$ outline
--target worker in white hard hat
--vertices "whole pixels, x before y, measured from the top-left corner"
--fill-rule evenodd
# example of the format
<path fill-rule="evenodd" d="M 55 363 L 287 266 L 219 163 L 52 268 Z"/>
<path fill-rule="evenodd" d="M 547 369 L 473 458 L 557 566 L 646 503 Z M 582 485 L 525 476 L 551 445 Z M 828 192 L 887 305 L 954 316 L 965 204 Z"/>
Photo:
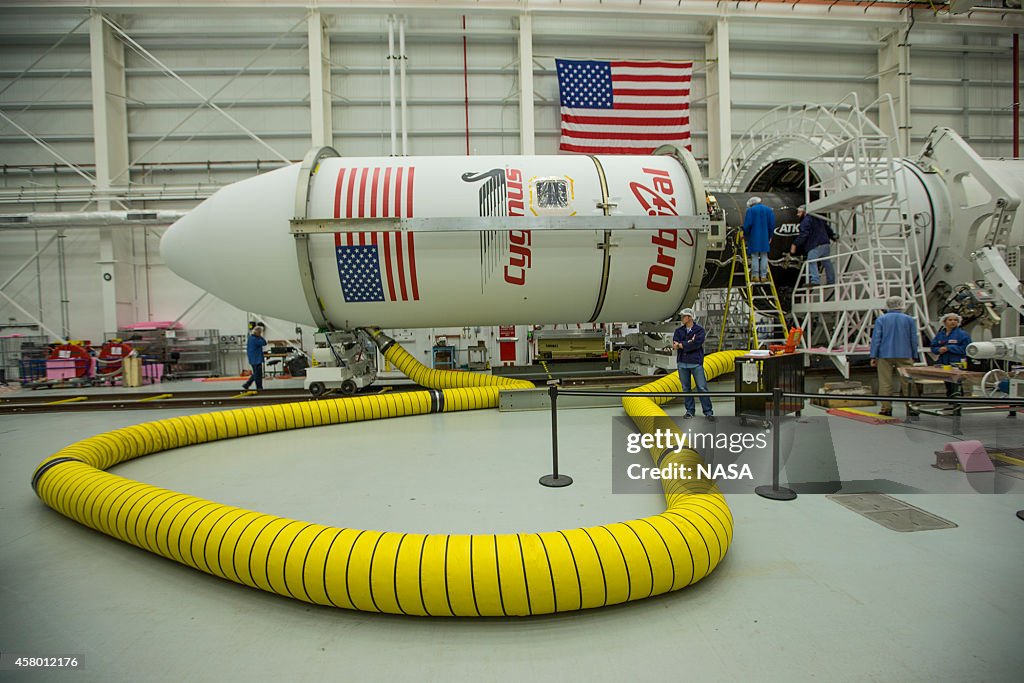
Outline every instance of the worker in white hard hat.
<path fill-rule="evenodd" d="M 698 393 L 709 393 L 703 366 L 704 353 L 703 346 L 706 336 L 705 330 L 695 322 L 695 315 L 692 308 L 684 308 L 680 313 L 682 324 L 675 331 L 673 337 L 673 347 L 676 351 L 677 368 L 682 392 L 690 392 L 692 378 Z M 715 421 L 711 399 L 705 395 L 700 398 L 703 413 L 708 420 Z M 695 402 L 693 396 L 684 397 L 685 414 L 684 418 L 692 418 L 695 413 Z"/>
<path fill-rule="evenodd" d="M 760 197 L 755 196 L 748 199 L 743 228 L 744 236 L 750 260 L 750 281 L 756 283 L 765 283 L 769 281 L 768 274 L 768 254 L 772 237 L 775 227 L 775 216 L 773 211 L 763 204 Z"/>
<path fill-rule="evenodd" d="M 879 395 L 884 396 L 896 395 L 893 391 L 893 380 L 896 375 L 897 386 L 902 394 L 903 382 L 898 372 L 898 368 L 912 366 L 919 355 L 919 335 L 917 323 L 914 318 L 904 313 L 905 303 L 902 297 L 892 296 L 886 300 L 887 311 L 875 321 L 870 349 L 871 365 L 877 368 L 878 373 Z M 879 415 L 892 416 L 892 403 L 883 400 Z M 908 407 L 908 416 L 917 414 Z"/>

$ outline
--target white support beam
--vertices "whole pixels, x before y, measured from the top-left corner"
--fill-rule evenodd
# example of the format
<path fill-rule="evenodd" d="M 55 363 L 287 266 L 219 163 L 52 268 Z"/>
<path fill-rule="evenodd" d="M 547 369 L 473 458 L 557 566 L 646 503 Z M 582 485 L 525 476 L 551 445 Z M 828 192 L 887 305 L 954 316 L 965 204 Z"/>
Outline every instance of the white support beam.
<path fill-rule="evenodd" d="M 405 46 L 405 31 L 407 20 L 404 15 L 398 22 L 399 30 L 399 83 L 400 105 L 401 137 L 401 156 L 408 156 L 408 117 L 406 75 L 406 66 L 407 58 Z"/>
<path fill-rule="evenodd" d="M 893 107 L 893 112 L 879 111 L 879 126 L 883 132 L 895 140 L 898 156 L 907 156 L 910 148 L 910 82 L 911 78 L 910 65 L 910 46 L 905 40 L 907 33 L 903 28 L 885 31 L 881 36 L 881 44 L 878 51 L 878 92 L 880 97 L 891 95 Z M 892 130 L 895 121 L 896 130 Z"/>
<path fill-rule="evenodd" d="M 114 185 L 127 185 L 129 178 L 129 160 L 124 46 L 112 30 L 102 14 L 97 12 L 90 17 L 90 51 L 96 187 L 97 191 L 104 192 Z M 106 228 L 100 230 L 99 251 L 99 276 L 102 298 L 103 332 L 115 334 L 120 323 L 132 322 L 132 279 L 134 270 L 131 260 L 130 244 L 126 233 Z M 100 212 L 112 209 L 110 200 L 96 200 Z"/>
<path fill-rule="evenodd" d="M 314 4 L 323 11 L 353 12 L 358 11 L 378 11 L 383 3 L 392 11 L 429 16 L 445 10 L 459 15 L 470 9 L 484 16 L 517 15 L 526 5 L 533 14 L 545 16 L 571 16 L 598 12 L 613 19 L 635 17 L 703 19 L 713 18 L 727 14 L 754 23 L 772 22 L 817 21 L 825 20 L 839 24 L 898 23 L 905 21 L 905 3 L 882 2 L 869 5 L 797 2 L 743 2 L 725 3 L 697 2 L 681 3 L 676 0 L 610 2 L 606 0 L 491 0 L 485 2 L 461 0 L 395 0 L 384 3 L 379 0 L 265 0 L 259 2 L 235 0 L 221 5 L 244 5 L 251 14 L 278 12 L 291 9 L 304 9 Z M 945 12 L 922 12 L 918 24 L 947 25 L 951 24 L 995 28 L 1001 22 L 1004 30 L 1020 23 L 1020 12 L 1000 8 L 974 7 L 969 14 L 951 15 Z M 194 1 L 185 3 L 180 0 L 118 0 L 114 2 L 92 2 L 88 4 L 118 7 L 119 12 L 171 9 L 208 4 Z M 55 0 L 19 0 L 18 6 L 53 7 Z M 83 5 L 82 1 L 64 0 L 58 4 Z"/>
<path fill-rule="evenodd" d="M 519 113 L 520 117 L 520 154 L 527 155 L 535 155 L 534 87 L 533 80 L 533 49 L 532 16 L 524 12 L 519 17 L 519 66 L 518 73 L 520 88 Z"/>
<path fill-rule="evenodd" d="M 52 146 L 29 130 L 12 119 L 0 109 L 0 120 L 4 121 L 41 147 L 67 167 L 73 171 L 91 184 L 95 184 L 95 178 L 55 150 Z"/>
<path fill-rule="evenodd" d="M 100 13 L 94 13 L 90 18 L 90 57 L 96 173 L 96 188 L 103 191 L 114 184 L 127 184 L 129 163 L 124 50 L 123 44 L 113 33 Z M 110 210 L 109 202 L 98 201 L 100 211 Z"/>
<path fill-rule="evenodd" d="M 397 56 L 395 50 L 395 26 L 396 20 L 394 15 L 388 15 L 387 19 L 388 39 L 388 53 L 387 58 L 389 77 L 389 102 L 390 124 L 390 157 L 398 156 L 396 96 L 396 71 L 395 67 Z"/>
<path fill-rule="evenodd" d="M 54 233 L 44 245 L 36 250 L 33 255 L 24 261 L 0 286 L 0 292 L 5 289 L 23 272 L 31 265 L 38 264 L 38 260 L 41 255 L 57 238 L 57 233 Z"/>
<path fill-rule="evenodd" d="M 443 11 L 458 15 L 471 11 L 482 16 L 519 16 L 526 7 L 532 14 L 544 17 L 572 17 L 598 14 L 609 19 L 632 18 L 706 20 L 729 16 L 732 20 L 759 26 L 798 25 L 813 30 L 815 23 L 827 22 L 836 26 L 904 25 L 906 21 L 905 3 L 881 2 L 868 4 L 792 2 L 683 2 L 670 0 L 615 2 L 604 0 L 496 0 L 470 2 L 466 0 L 392 0 L 384 4 L 379 0 L 232 0 L 220 3 L 222 7 L 244 7 L 247 15 L 256 16 L 292 10 L 303 11 L 312 5 L 327 13 L 380 12 L 383 5 L 388 11 L 423 16 L 434 16 Z M 1004 33 L 1024 28 L 1024 13 L 1007 8 L 975 7 L 966 14 L 952 15 L 944 11 L 922 11 L 916 20 L 919 27 Z M 111 2 L 72 0 L 17 0 L 18 9 L 42 8 L 48 12 L 55 6 L 99 6 L 116 8 L 119 13 L 151 13 L 163 10 L 182 11 L 183 7 L 193 10 L 215 3 L 175 0 L 118 0 Z"/>
<path fill-rule="evenodd" d="M 134 268 L 131 253 L 130 235 L 128 231 L 107 227 L 99 230 L 99 257 L 98 261 L 103 307 L 103 332 L 114 334 L 122 324 L 136 322 L 134 306 L 133 287 Z"/>
<path fill-rule="evenodd" d="M 333 130 L 331 106 L 330 43 L 321 12 L 311 11 L 308 18 L 308 50 L 310 89 L 311 134 L 312 146 L 316 148 L 333 145 Z"/>
<path fill-rule="evenodd" d="M 255 141 L 287 164 L 293 161 L 270 145 L 252 130 L 241 123 L 238 119 L 216 104 L 207 96 L 202 93 L 135 40 L 126 32 L 106 17 L 102 19 L 110 28 L 114 34 L 138 53 L 199 98 L 203 105 L 208 107 L 217 112 Z"/>
<path fill-rule="evenodd" d="M 10 305 L 24 315 L 29 321 L 38 325 L 42 330 L 46 332 L 52 337 L 63 342 L 67 342 L 68 336 L 57 332 L 49 327 L 39 318 L 35 316 L 2 291 L 0 291 L 0 297 Z"/>
<path fill-rule="evenodd" d="M 721 177 L 723 166 L 731 151 L 732 146 L 730 48 L 728 19 L 722 18 L 715 21 L 711 29 L 711 41 L 704 46 L 707 63 L 705 82 L 707 91 L 708 158 L 709 162 L 708 177 L 714 180 Z"/>

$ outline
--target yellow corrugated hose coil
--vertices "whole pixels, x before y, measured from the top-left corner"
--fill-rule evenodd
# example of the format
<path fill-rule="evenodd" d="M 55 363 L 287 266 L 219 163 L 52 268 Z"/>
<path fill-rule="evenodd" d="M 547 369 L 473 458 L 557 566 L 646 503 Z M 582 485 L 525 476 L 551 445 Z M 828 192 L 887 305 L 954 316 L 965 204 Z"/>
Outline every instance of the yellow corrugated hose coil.
<path fill-rule="evenodd" d="M 41 500 L 52 509 L 97 531 L 204 572 L 248 586 L 312 603 L 365 611 L 427 616 L 511 616 L 545 614 L 621 603 L 682 588 L 704 578 L 723 559 L 732 536 L 732 518 L 721 493 L 709 482 L 698 482 L 686 490 L 666 489 L 667 511 L 653 517 L 586 528 L 509 534 L 420 534 L 332 527 L 238 508 L 134 481 L 103 471 L 121 462 L 174 448 L 269 432 L 393 417 L 496 407 L 500 390 L 531 388 L 530 382 L 477 374 L 428 369 L 379 331 L 372 332 L 386 359 L 427 390 L 257 407 L 158 420 L 100 434 L 68 446 L 40 463 L 31 482 Z M 623 402 L 639 425 L 664 414 L 652 399 L 632 397 Z M 713 353 L 704 364 L 710 378 L 730 368 L 731 357 Z M 671 374 L 645 387 L 652 390 L 679 390 L 678 376 Z M 654 458 L 697 459 L 696 453 L 685 451 L 677 454 L 652 453 Z"/>

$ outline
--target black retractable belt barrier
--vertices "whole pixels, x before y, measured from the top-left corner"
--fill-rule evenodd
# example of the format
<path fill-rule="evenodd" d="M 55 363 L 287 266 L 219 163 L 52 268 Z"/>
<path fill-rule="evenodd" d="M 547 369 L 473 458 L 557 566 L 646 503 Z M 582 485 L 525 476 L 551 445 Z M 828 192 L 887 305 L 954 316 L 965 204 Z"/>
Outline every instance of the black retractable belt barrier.
<path fill-rule="evenodd" d="M 540 484 L 547 487 L 564 487 L 569 485 L 573 482 L 572 478 L 566 475 L 559 475 L 558 466 L 557 416 L 557 406 L 558 386 L 557 382 L 549 382 L 548 392 L 550 401 L 552 426 L 552 474 L 542 476 L 539 480 Z"/>
<path fill-rule="evenodd" d="M 760 496 L 768 499 L 785 501 L 794 499 L 798 496 L 795 491 L 779 485 L 780 464 L 781 416 L 782 399 L 784 395 L 782 389 L 777 388 L 773 389 L 772 406 L 772 486 L 761 485 L 755 488 L 755 492 Z"/>

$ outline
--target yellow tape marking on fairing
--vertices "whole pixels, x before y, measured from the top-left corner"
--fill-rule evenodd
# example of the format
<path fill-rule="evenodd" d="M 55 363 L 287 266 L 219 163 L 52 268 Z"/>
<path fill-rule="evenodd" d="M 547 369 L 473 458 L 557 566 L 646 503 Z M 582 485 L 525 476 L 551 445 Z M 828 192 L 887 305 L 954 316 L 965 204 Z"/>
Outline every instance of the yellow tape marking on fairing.
<path fill-rule="evenodd" d="M 651 517 L 593 527 L 536 533 L 452 535 L 407 533 L 337 528 L 259 513 L 132 481 L 102 470 L 134 458 L 174 448 L 280 430 L 429 413 L 437 397 L 427 390 L 248 408 L 159 420 L 96 435 L 67 447 L 42 462 L 37 470 L 37 494 L 51 508 L 89 527 L 136 546 L 221 578 L 311 603 L 367 611 L 426 616 L 515 616 L 569 611 L 636 600 L 681 588 L 701 580 L 723 559 L 732 537 L 733 519 L 721 493 L 708 481 L 666 487 L 667 511 Z M 470 373 L 427 369 L 396 344 L 387 350 L 385 358 L 420 385 L 442 389 L 444 412 L 497 407 L 499 390 L 533 387 L 529 382 Z M 622 402 L 641 428 L 666 415 L 656 406 L 665 400 L 631 396 Z M 735 351 L 709 355 L 704 363 L 709 379 L 729 369 Z M 637 390 L 679 391 L 679 379 L 674 373 Z M 695 452 L 685 451 L 665 457 L 693 466 L 700 460 Z"/>

